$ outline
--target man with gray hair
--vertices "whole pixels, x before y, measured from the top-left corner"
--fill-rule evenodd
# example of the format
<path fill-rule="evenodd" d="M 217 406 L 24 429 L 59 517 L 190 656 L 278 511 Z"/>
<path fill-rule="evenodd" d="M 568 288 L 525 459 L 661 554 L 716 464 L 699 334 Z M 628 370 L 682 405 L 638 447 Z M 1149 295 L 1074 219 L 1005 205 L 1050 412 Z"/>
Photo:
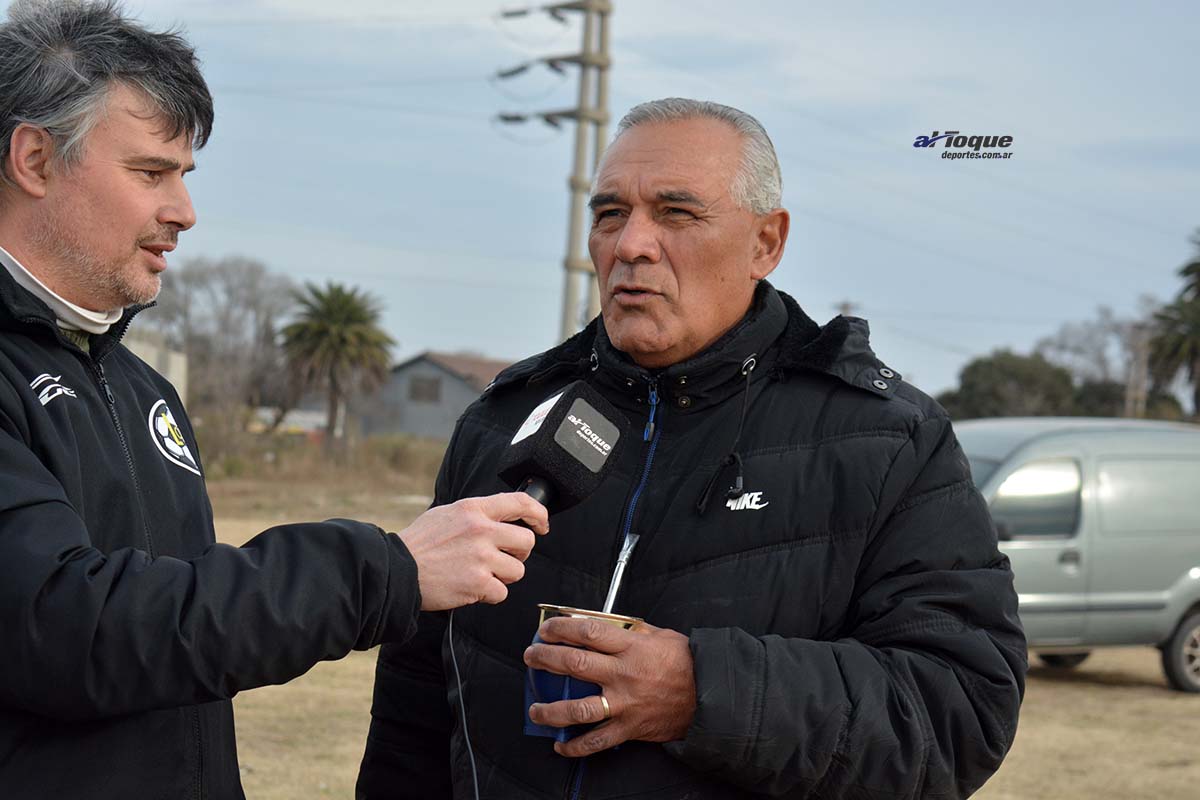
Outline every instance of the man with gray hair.
<path fill-rule="evenodd" d="M 545 509 L 522 494 L 475 498 L 428 512 L 398 535 L 350 519 L 282 526 L 264 532 L 240 548 L 215 544 L 212 515 L 193 431 L 172 385 L 119 344 L 132 319 L 155 299 L 167 255 L 196 219 L 183 179 L 212 130 L 212 102 L 192 50 L 180 36 L 141 29 L 107 2 L 18 2 L 0 28 L 0 648 L 0 792 L 2 798 L 241 798 L 230 698 L 241 690 L 291 680 L 317 663 L 411 635 L 417 611 L 503 600 L 533 546 L 534 533 L 547 531 Z"/>
<path fill-rule="evenodd" d="M 744 112 L 714 103 L 672 98 L 631 109 L 602 160 L 592 189 L 589 249 L 599 282 L 602 314 L 570 341 L 509 368 L 460 419 L 436 485 L 435 504 L 496 490 L 498 461 L 531 409 L 576 379 L 588 381 L 635 423 L 606 483 L 588 500 L 554 517 L 555 535 L 530 559 L 526 577 L 503 606 L 459 610 L 449 631 L 438 615 L 423 615 L 413 640 L 381 649 L 371 727 L 358 785 L 360 798 L 751 798 L 914 798 L 967 796 L 993 774 L 1013 741 L 1027 662 L 1011 574 L 945 412 L 872 354 L 865 321 L 840 316 L 821 327 L 765 280 L 782 258 L 789 228 L 775 151 L 762 125 Z M 629 630 L 584 618 L 549 618 L 531 646 L 539 602 L 595 610 L 604 603 L 615 561 L 635 543 L 613 611 L 646 620 Z M 600 694 L 524 704 L 524 686 L 533 668 L 597 685 Z M 556 740 L 520 735 L 524 724 L 530 733 L 563 732 Z"/>

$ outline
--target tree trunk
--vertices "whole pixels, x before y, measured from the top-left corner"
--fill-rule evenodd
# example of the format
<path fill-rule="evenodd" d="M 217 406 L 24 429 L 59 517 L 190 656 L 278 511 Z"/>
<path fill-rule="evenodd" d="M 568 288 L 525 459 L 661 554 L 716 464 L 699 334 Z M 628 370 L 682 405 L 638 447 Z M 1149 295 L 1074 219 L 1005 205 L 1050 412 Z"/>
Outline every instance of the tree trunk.
<path fill-rule="evenodd" d="M 289 412 L 293 410 L 299 401 L 300 397 L 299 392 L 289 388 L 284 396 L 280 400 L 279 404 L 274 407 L 272 419 L 266 430 L 267 435 L 272 435 L 276 433 Z"/>
<path fill-rule="evenodd" d="M 1193 389 L 1193 419 L 1200 422 L 1200 365 L 1197 365 L 1197 376 L 1193 381 L 1192 387 Z"/>
<path fill-rule="evenodd" d="M 331 374 L 329 382 L 326 433 L 324 444 L 326 452 L 331 454 L 334 450 L 338 413 L 341 393 L 336 374 Z"/>

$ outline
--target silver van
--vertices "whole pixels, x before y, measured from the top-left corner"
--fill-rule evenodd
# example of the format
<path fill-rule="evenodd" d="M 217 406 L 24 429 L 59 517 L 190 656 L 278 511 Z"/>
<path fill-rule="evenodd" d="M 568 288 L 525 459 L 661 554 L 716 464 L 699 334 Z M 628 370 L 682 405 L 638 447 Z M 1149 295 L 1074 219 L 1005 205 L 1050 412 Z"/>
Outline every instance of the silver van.
<path fill-rule="evenodd" d="M 1161 649 L 1164 671 L 1173 689 L 1200 693 L 1200 426 L 1139 420 L 1067 418 L 998 418 L 959 422 L 953 426 L 969 461 L 975 482 L 988 502 L 1004 552 L 1010 557 L 1020 600 L 1020 613 L 1031 648 L 1047 665 L 1066 668 L 1082 663 L 1093 646 L 1152 645 Z"/>

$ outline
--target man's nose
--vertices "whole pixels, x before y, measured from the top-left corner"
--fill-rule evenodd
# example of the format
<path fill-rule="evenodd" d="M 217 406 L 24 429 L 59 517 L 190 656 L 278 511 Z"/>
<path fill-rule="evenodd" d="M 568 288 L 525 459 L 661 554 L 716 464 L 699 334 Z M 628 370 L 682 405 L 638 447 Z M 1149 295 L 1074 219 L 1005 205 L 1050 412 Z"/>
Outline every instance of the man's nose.
<path fill-rule="evenodd" d="M 196 221 L 196 214 L 187 188 L 180 181 L 172 195 L 160 209 L 158 217 L 158 223 L 174 226 L 182 231 L 192 228 Z"/>
<path fill-rule="evenodd" d="M 616 259 L 625 263 L 635 263 L 642 262 L 655 263 L 661 259 L 661 248 L 658 227 L 648 213 L 634 210 L 627 218 L 618 238 L 614 252 Z"/>

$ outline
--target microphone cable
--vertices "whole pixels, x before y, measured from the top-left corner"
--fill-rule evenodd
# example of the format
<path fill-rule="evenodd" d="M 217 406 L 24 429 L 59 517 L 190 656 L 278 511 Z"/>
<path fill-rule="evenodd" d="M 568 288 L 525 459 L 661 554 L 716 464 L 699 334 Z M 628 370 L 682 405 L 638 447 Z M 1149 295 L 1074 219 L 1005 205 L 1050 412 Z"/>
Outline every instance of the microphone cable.
<path fill-rule="evenodd" d="M 455 676 L 464 738 L 471 768 L 474 796 L 475 800 L 480 800 L 480 794 L 476 763 L 468 730 L 464 691 L 454 646 L 453 627 L 455 609 L 449 611 L 449 619 L 447 633 L 451 658 Z"/>

